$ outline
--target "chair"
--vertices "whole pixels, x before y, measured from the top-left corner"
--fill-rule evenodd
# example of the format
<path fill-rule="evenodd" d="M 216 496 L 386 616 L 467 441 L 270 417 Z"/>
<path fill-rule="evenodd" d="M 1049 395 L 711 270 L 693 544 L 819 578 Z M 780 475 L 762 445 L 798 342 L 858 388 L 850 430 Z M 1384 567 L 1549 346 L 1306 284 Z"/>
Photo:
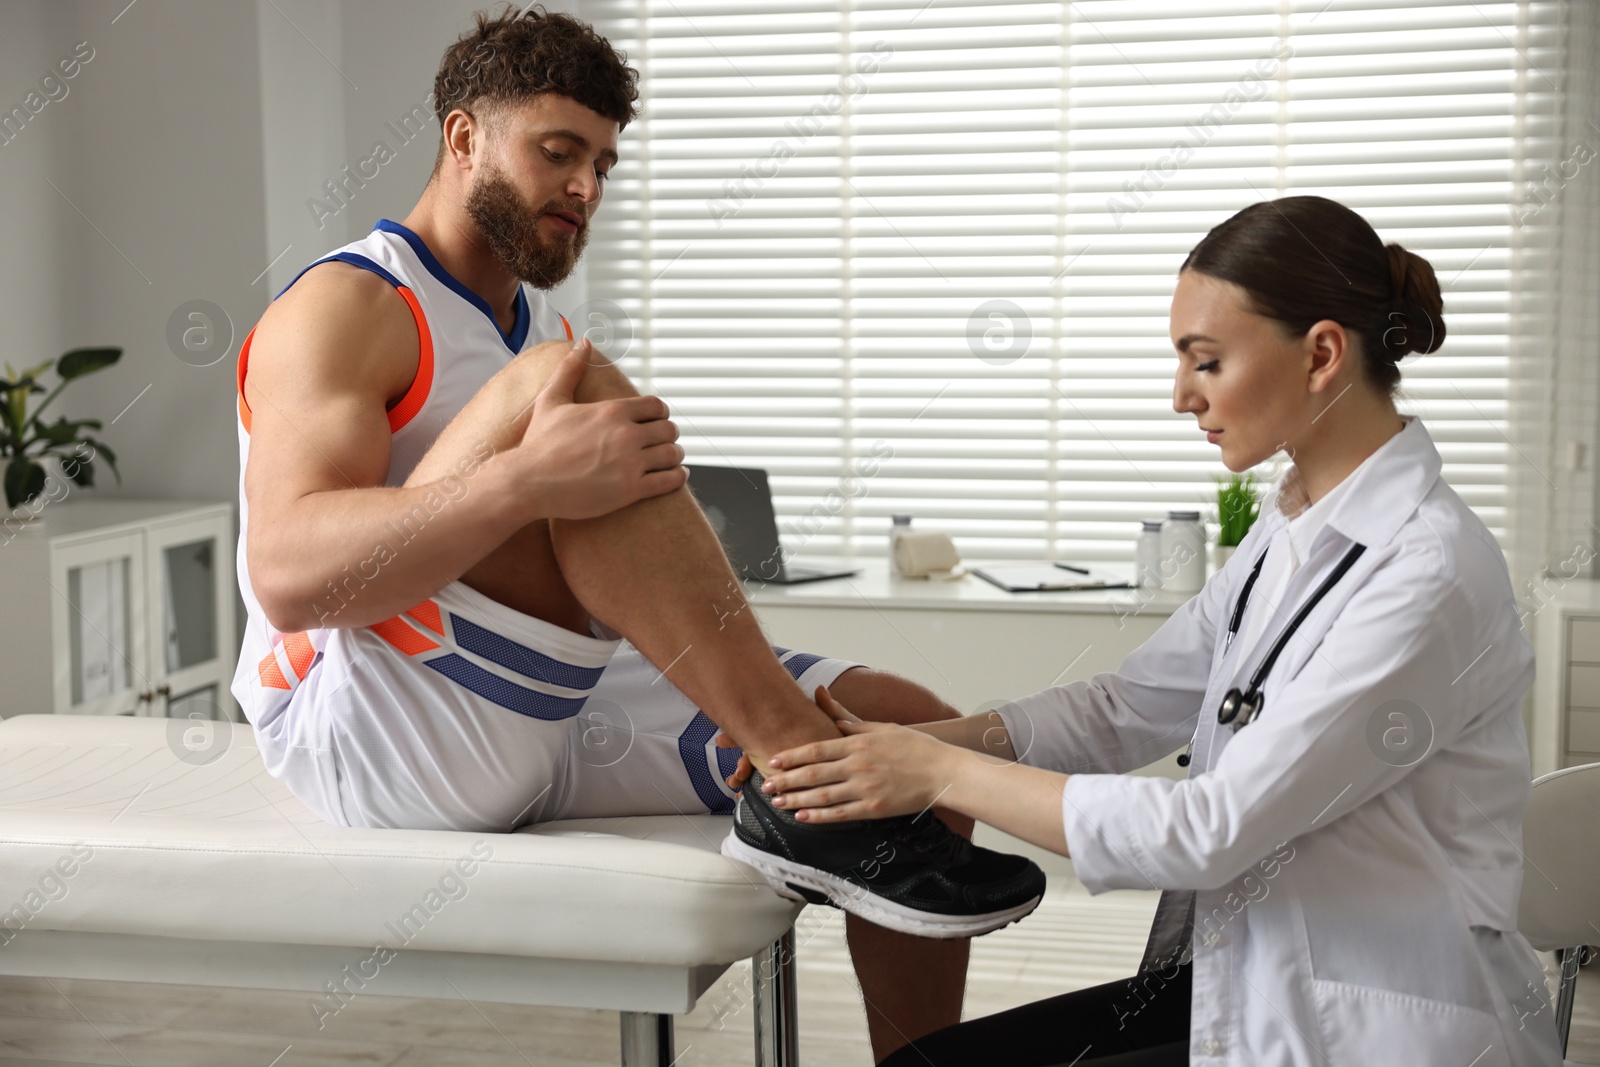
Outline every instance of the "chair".
<path fill-rule="evenodd" d="M 1560 953 L 1561 973 L 1556 1020 L 1563 1056 L 1566 1052 L 1579 970 L 1591 943 L 1600 942 L 1600 763 L 1565 768 L 1535 779 L 1525 816 L 1523 830 L 1525 870 L 1517 925 L 1535 949 Z"/>

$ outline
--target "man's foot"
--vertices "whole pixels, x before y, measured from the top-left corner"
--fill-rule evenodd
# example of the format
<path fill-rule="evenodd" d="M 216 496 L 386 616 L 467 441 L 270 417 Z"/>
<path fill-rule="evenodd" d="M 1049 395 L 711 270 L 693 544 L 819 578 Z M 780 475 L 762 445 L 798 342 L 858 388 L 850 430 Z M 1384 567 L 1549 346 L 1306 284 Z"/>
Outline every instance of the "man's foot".
<path fill-rule="evenodd" d="M 820 825 L 800 822 L 789 812 L 774 808 L 760 789 L 762 775 L 754 772 L 743 787 L 736 807 L 734 828 L 720 846 L 722 854 L 756 869 L 779 894 L 792 899 L 836 906 L 888 929 L 930 938 L 965 938 L 996 930 L 1029 914 L 1039 904 L 1047 883 L 1043 871 L 1028 859 L 978 847 L 949 829 L 929 809 L 918 815 Z"/>

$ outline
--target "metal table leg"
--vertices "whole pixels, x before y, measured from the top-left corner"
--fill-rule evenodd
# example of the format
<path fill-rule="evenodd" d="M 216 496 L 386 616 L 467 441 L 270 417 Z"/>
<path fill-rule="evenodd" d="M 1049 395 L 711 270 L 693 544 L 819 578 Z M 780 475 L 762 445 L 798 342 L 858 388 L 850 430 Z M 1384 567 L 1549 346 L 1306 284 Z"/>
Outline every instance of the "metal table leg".
<path fill-rule="evenodd" d="M 795 935 L 793 927 L 752 959 L 755 1030 L 755 1067 L 798 1067 L 797 1006 Z"/>
<path fill-rule="evenodd" d="M 620 1012 L 621 1067 L 670 1067 L 675 1059 L 674 1044 L 673 1015 L 667 1014 Z"/>
<path fill-rule="evenodd" d="M 1561 968 L 1555 1019 L 1561 1051 L 1564 1057 L 1568 1050 L 1569 1038 L 1580 967 L 1586 962 L 1588 949 L 1586 945 L 1579 945 L 1558 952 Z"/>

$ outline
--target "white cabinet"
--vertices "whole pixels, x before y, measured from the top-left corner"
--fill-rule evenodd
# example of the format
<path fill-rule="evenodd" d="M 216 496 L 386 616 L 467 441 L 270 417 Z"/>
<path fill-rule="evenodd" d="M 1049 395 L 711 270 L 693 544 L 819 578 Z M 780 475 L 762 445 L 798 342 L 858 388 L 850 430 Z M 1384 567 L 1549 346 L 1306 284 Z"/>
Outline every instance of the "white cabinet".
<path fill-rule="evenodd" d="M 1539 609 L 1535 622 L 1537 666 L 1530 743 L 1534 776 L 1570 766 L 1600 762 L 1600 582 L 1579 579 L 1563 586 Z"/>
<path fill-rule="evenodd" d="M 241 719 L 229 690 L 238 652 L 236 632 L 233 505 L 131 500 L 69 500 L 45 505 L 31 522 L 0 519 L 0 659 L 7 684 L 0 702 L 0 715 L 41 712 Z"/>

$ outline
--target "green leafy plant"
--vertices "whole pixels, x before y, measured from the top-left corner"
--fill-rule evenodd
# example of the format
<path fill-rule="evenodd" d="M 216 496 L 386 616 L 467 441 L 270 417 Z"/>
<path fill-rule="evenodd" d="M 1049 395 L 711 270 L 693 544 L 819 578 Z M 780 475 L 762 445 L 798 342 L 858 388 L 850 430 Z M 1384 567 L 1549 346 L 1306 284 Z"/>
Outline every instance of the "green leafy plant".
<path fill-rule="evenodd" d="M 37 460 L 52 456 L 61 462 L 63 471 L 78 486 L 93 486 L 94 459 L 102 455 L 120 484 L 114 453 L 104 443 L 81 431 L 102 429 L 101 421 L 93 419 L 70 420 L 63 416 L 48 424 L 41 419 L 42 412 L 70 382 L 118 362 L 123 349 L 112 347 L 71 349 L 56 360 L 49 360 L 19 373 L 6 363 L 6 379 L 0 380 L 0 462 L 4 462 L 4 486 L 8 509 L 14 509 L 44 492 L 48 473 Z M 37 379 L 53 366 L 59 382 L 49 391 Z M 30 415 L 28 408 L 30 395 L 49 392 Z M 79 449 L 87 443 L 91 450 L 86 458 Z"/>
<path fill-rule="evenodd" d="M 1217 498 L 1219 530 L 1217 544 L 1223 547 L 1235 547 L 1240 544 L 1259 515 L 1259 501 L 1256 487 L 1257 481 L 1252 471 L 1241 474 L 1232 474 L 1226 478 L 1217 478 L 1218 488 Z"/>

